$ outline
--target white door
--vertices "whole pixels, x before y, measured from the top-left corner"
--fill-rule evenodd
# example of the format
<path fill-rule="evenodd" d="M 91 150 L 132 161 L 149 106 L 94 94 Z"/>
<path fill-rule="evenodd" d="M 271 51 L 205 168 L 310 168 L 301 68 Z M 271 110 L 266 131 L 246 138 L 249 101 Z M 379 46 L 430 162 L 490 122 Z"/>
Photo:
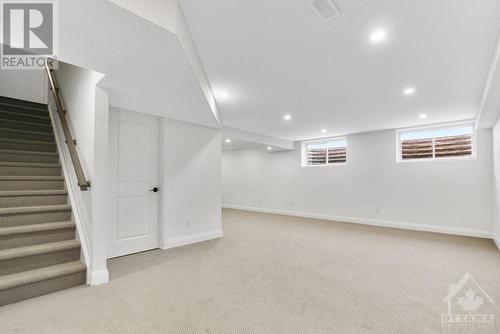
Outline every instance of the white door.
<path fill-rule="evenodd" d="M 154 187 L 159 187 L 159 119 L 155 117 L 128 111 L 119 111 L 111 110 L 110 115 L 110 173 L 113 198 L 113 205 L 111 218 L 110 239 L 108 246 L 108 257 L 115 257 L 157 248 L 159 244 L 158 235 L 158 191 L 154 191 Z"/>

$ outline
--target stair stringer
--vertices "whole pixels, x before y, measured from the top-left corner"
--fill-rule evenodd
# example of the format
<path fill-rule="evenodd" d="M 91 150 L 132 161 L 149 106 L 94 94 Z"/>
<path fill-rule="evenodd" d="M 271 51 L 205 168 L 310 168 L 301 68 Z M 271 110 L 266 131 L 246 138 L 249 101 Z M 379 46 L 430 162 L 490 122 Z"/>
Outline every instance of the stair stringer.
<path fill-rule="evenodd" d="M 92 285 L 92 245 L 89 236 L 91 233 L 91 227 L 90 210 L 89 206 L 90 202 L 90 189 L 86 192 L 82 192 L 79 187 L 76 175 L 73 171 L 72 163 L 69 150 L 66 144 L 62 126 L 57 113 L 53 108 L 50 97 L 49 99 L 48 110 L 60 159 L 69 201 L 72 207 L 72 215 L 76 225 L 76 238 L 80 241 L 83 256 L 83 260 L 87 267 L 86 276 L 86 283 Z"/>

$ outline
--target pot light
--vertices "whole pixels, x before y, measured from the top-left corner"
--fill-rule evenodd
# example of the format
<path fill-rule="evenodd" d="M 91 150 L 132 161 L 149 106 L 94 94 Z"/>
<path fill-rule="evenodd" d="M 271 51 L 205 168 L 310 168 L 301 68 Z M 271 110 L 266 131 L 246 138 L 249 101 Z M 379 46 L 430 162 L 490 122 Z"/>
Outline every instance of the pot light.
<path fill-rule="evenodd" d="M 231 143 L 231 139 L 226 139 L 225 142 L 227 143 Z"/>
<path fill-rule="evenodd" d="M 227 99 L 229 96 L 229 92 L 227 90 L 223 89 L 218 89 L 216 90 L 215 90 L 214 94 L 217 99 Z"/>
<path fill-rule="evenodd" d="M 267 150 L 272 150 L 272 148 L 273 147 L 269 146 L 268 145 Z"/>
<path fill-rule="evenodd" d="M 427 118 L 427 114 L 420 114 L 419 117 L 420 119 L 424 119 Z"/>
<path fill-rule="evenodd" d="M 385 40 L 387 36 L 387 35 L 386 31 L 382 29 L 377 29 L 372 32 L 370 36 L 370 41 L 373 43 L 379 43 Z"/>
<path fill-rule="evenodd" d="M 326 129 L 322 129 L 321 132 L 322 133 L 327 133 L 327 130 Z"/>
<path fill-rule="evenodd" d="M 284 120 L 288 121 L 292 119 L 291 115 L 290 115 L 286 114 L 288 115 L 284 115 L 283 119 L 284 117 Z"/>
<path fill-rule="evenodd" d="M 405 88 L 403 91 L 403 94 L 409 96 L 409 95 L 413 95 L 415 92 L 415 88 L 413 87 L 407 87 L 409 88 Z"/>

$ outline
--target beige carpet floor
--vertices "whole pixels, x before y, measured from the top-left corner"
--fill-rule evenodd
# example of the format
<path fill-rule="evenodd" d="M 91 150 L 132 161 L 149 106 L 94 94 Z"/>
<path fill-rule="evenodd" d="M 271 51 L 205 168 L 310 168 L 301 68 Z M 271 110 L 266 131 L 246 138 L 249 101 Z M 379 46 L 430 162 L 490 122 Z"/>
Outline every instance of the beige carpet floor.
<path fill-rule="evenodd" d="M 223 212 L 224 238 L 171 250 L 148 252 L 111 260 L 109 266 L 112 280 L 109 284 L 93 288 L 83 287 L 67 290 L 0 308 L 0 333 L 215 333 L 500 333 L 500 252 L 490 240 L 423 233 L 230 210 Z M 471 330 L 443 329 L 440 316 L 448 310 L 443 298 L 447 295 L 449 284 L 457 282 L 468 271 L 494 300 L 493 308 L 496 318 L 495 329 Z"/>

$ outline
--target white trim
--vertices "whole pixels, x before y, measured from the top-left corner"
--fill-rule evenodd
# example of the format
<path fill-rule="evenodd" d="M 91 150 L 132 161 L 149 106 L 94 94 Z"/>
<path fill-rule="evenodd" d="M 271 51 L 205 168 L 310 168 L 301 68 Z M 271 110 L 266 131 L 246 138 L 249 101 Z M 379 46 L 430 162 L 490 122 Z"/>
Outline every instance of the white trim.
<path fill-rule="evenodd" d="M 300 167 L 307 168 L 326 167 L 337 166 L 346 166 L 347 164 L 347 162 L 342 162 L 344 163 L 329 163 L 325 164 L 311 165 L 304 165 Z"/>
<path fill-rule="evenodd" d="M 426 162 L 447 161 L 462 160 L 477 160 L 476 132 L 477 132 L 473 121 L 463 121 L 461 122 L 443 123 L 439 124 L 420 127 L 404 128 L 396 130 L 396 162 L 399 163 Z M 437 137 L 432 137 L 433 143 L 433 158 L 417 159 L 410 159 L 404 160 L 402 159 L 401 140 L 401 136 L 403 133 L 423 130 L 439 130 L 452 128 L 461 126 L 462 125 L 472 125 L 472 134 L 471 138 L 472 142 L 472 152 L 471 156 L 451 157 L 444 157 L 436 158 L 434 150 L 435 150 L 435 146 L 434 142 Z"/>
<path fill-rule="evenodd" d="M 91 259 L 92 258 L 91 243 L 89 237 L 90 232 L 85 229 L 86 226 L 90 226 L 90 219 L 87 214 L 86 206 L 81 191 L 77 185 L 78 181 L 74 172 L 72 172 L 72 164 L 69 150 L 65 144 L 65 140 L 60 121 L 55 112 L 51 107 L 49 102 L 48 107 L 49 113 L 60 158 L 60 160 L 67 190 L 72 209 L 73 216 L 77 227 L 77 237 L 80 242 L 85 263 L 87 267 L 87 284 L 91 284 L 92 280 L 91 275 L 92 262 Z"/>
<path fill-rule="evenodd" d="M 166 211 L 163 204 L 166 201 L 167 191 L 164 190 L 168 188 L 168 186 L 166 183 L 166 170 L 162 167 L 167 165 L 165 162 L 166 157 L 165 150 L 165 141 L 166 135 L 165 130 L 167 125 L 168 119 L 161 116 L 158 121 L 159 129 L 159 152 L 158 163 L 159 167 L 158 174 L 158 186 L 160 189 L 158 193 L 158 226 L 157 224 L 158 232 L 158 246 L 162 248 L 162 250 L 166 240 L 165 236 L 166 234 L 166 223 L 164 217 L 166 217 Z"/>
<path fill-rule="evenodd" d="M 182 246 L 201 242 L 219 238 L 223 237 L 223 230 L 216 230 L 214 231 L 206 232 L 198 234 L 181 237 L 166 240 L 162 248 L 163 249 L 169 249 Z"/>
<path fill-rule="evenodd" d="M 347 136 L 339 136 L 335 137 L 331 137 L 311 140 L 303 141 L 301 143 L 301 167 L 313 167 L 332 166 L 347 165 L 348 161 L 348 143 Z M 327 150 L 326 163 L 323 164 L 311 165 L 308 164 L 308 147 L 307 149 L 308 144 L 313 144 L 334 142 L 337 141 L 345 141 L 346 145 L 345 144 L 346 154 L 346 162 L 340 163 L 329 163 L 328 160 L 329 154 L 328 149 L 327 145 Z"/>
<path fill-rule="evenodd" d="M 90 273 L 90 279 L 88 283 L 92 286 L 96 286 L 108 283 L 109 281 L 109 271 L 106 269 L 100 269 L 102 270 L 93 271 L 87 270 L 88 273 Z"/>
<path fill-rule="evenodd" d="M 496 72 L 499 60 L 500 60 L 500 32 L 497 35 L 497 40 L 496 45 L 491 58 L 489 66 L 487 75 L 485 81 L 481 98 L 478 108 L 475 125 L 477 130 L 479 128 L 484 109 L 485 104 L 490 92 L 491 85 L 495 77 Z"/>
<path fill-rule="evenodd" d="M 500 236 L 496 235 L 494 235 L 493 238 L 493 240 L 498 249 L 500 250 Z"/>
<path fill-rule="evenodd" d="M 292 211 L 261 208 L 224 204 L 223 208 L 249 211 L 265 213 L 291 216 L 332 221 L 338 222 L 349 223 L 383 227 L 394 228 L 417 231 L 439 233 L 445 234 L 466 236 L 493 239 L 493 234 L 491 231 L 440 226 L 402 222 L 354 217 L 337 216 L 313 213 Z"/>

